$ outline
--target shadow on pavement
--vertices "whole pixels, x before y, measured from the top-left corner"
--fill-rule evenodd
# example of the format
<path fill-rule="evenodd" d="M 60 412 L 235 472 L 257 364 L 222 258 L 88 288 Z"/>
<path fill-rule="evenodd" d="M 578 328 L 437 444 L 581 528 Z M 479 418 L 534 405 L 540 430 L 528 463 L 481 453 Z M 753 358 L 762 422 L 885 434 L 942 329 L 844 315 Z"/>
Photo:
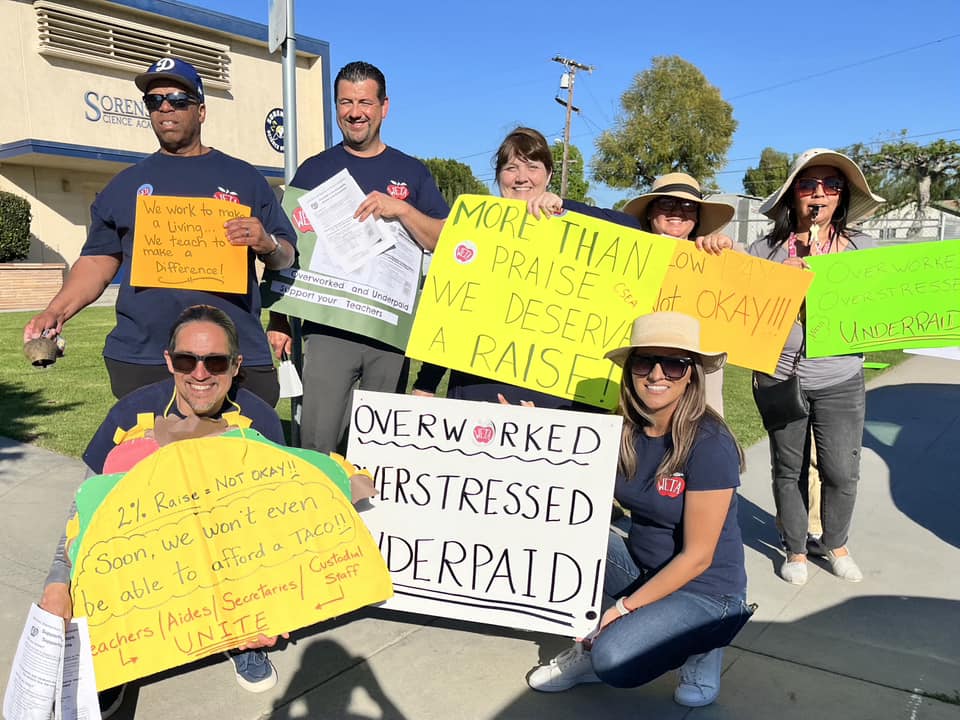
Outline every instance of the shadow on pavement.
<path fill-rule="evenodd" d="M 944 384 L 916 384 L 877 387 L 866 393 L 866 420 L 863 445 L 874 451 L 889 467 L 891 496 L 896 507 L 912 520 L 955 547 L 960 547 L 960 487 L 956 456 L 957 442 L 960 438 L 960 386 Z"/>
<path fill-rule="evenodd" d="M 377 716 L 383 720 L 406 720 L 404 716 L 382 689 L 369 664 L 360 656 L 353 656 L 337 641 L 322 637 L 312 640 L 303 653 L 300 666 L 292 678 L 281 699 L 277 700 L 269 717 L 275 720 L 287 718 L 336 718 L 342 720 L 363 720 L 371 716 L 365 712 L 359 714 L 350 709 L 354 689 L 361 689 L 377 709 Z M 313 692 L 315 689 L 349 672 L 348 688 L 341 687 L 331 692 Z"/>

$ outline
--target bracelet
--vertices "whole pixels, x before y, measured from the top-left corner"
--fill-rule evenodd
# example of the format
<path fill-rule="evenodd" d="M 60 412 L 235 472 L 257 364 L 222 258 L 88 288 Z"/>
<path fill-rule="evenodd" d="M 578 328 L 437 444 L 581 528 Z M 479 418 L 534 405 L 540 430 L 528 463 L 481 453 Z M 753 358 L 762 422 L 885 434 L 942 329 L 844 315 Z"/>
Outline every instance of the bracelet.
<path fill-rule="evenodd" d="M 615 606 L 621 617 L 625 616 L 633 612 L 625 606 L 624 597 L 621 597 L 616 600 Z"/>
<path fill-rule="evenodd" d="M 280 243 L 273 233 L 268 236 L 273 241 L 274 245 L 273 249 L 266 253 L 258 255 L 259 258 L 264 259 L 268 258 L 274 255 L 279 251 L 280 247 Z"/>

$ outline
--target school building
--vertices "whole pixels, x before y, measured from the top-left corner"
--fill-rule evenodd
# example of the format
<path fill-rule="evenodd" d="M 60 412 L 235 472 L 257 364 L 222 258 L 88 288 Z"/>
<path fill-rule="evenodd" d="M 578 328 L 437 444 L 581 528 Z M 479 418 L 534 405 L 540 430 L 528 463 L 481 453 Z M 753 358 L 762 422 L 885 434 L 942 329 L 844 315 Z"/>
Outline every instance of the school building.
<path fill-rule="evenodd" d="M 6 104 L 0 119 L 0 189 L 28 198 L 32 212 L 32 244 L 20 280 L 4 279 L 0 293 L 0 310 L 12 295 L 21 308 L 38 307 L 46 302 L 22 294 L 36 291 L 49 298 L 60 284 L 59 274 L 54 287 L 30 269 L 47 263 L 67 267 L 79 256 L 89 223 L 89 207 L 96 195 L 116 173 L 159 149 L 134 78 L 159 57 L 175 56 L 194 64 L 204 81 L 207 114 L 203 129 L 203 143 L 254 164 L 276 188 L 283 182 L 282 60 L 280 52 L 268 53 L 268 26 L 171 0 L 0 0 L 0 67 L 5 68 Z M 296 39 L 297 133 L 300 159 L 322 151 L 331 141 L 332 130 L 329 43 L 300 35 Z"/>

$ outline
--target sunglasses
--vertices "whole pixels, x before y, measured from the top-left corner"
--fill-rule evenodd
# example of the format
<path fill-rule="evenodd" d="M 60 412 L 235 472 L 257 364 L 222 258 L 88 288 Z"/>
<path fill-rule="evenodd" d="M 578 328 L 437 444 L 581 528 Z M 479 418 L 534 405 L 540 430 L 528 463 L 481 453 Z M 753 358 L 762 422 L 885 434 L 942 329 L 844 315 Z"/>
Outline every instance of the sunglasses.
<path fill-rule="evenodd" d="M 822 185 L 824 194 L 828 196 L 836 196 L 842 191 L 845 185 L 845 180 L 841 177 L 834 176 L 822 179 L 814 178 L 799 178 L 794 185 L 799 196 L 808 196 L 813 194 L 816 190 L 818 185 Z"/>
<path fill-rule="evenodd" d="M 175 93 L 161 94 L 155 93 L 143 95 L 143 101 L 148 111 L 155 112 L 160 110 L 165 100 L 175 110 L 186 110 L 190 105 L 199 104 L 199 100 L 195 97 L 183 92 L 173 92 Z"/>
<path fill-rule="evenodd" d="M 177 351 L 170 354 L 174 370 L 181 373 L 192 373 L 201 361 L 209 373 L 215 375 L 225 374 L 232 367 L 234 358 L 225 354 L 212 354 L 201 356 L 189 352 Z"/>
<path fill-rule="evenodd" d="M 655 366 L 659 364 L 666 379 L 673 380 L 679 380 L 683 378 L 693 363 L 693 359 L 686 357 L 643 355 L 632 355 L 630 359 L 630 371 L 634 376 L 646 377 L 652 372 Z"/>
<path fill-rule="evenodd" d="M 656 209 L 668 212 L 674 211 L 678 209 L 687 214 L 694 214 L 698 208 L 698 203 L 691 200 L 687 200 L 671 197 L 659 197 L 654 200 L 654 205 Z"/>

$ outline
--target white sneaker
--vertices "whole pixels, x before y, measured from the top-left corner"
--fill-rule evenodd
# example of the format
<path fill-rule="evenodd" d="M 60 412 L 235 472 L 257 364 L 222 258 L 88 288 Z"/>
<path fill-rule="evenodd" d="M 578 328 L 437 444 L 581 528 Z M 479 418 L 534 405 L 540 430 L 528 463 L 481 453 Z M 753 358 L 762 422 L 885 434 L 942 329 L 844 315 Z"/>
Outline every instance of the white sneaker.
<path fill-rule="evenodd" d="M 805 585 L 808 579 L 808 563 L 796 561 L 792 562 L 786 561 L 781 565 L 780 572 L 780 576 L 789 583 L 796 585 Z"/>
<path fill-rule="evenodd" d="M 863 579 L 863 574 L 849 553 L 842 556 L 836 556 L 832 550 L 827 552 L 826 557 L 830 564 L 833 573 L 838 577 L 849 582 L 861 582 Z"/>
<path fill-rule="evenodd" d="M 582 683 L 597 683 L 601 681 L 593 669 L 590 651 L 583 649 L 582 643 L 575 643 L 574 646 L 560 653 L 546 665 L 536 668 L 527 678 L 528 685 L 535 690 L 543 692 L 561 692 Z"/>
<path fill-rule="evenodd" d="M 678 683 L 674 695 L 675 702 L 686 707 L 701 707 L 713 703 L 719 695 L 720 681 L 722 666 L 723 648 L 718 648 L 707 653 L 689 657 L 680 670 Z"/>

